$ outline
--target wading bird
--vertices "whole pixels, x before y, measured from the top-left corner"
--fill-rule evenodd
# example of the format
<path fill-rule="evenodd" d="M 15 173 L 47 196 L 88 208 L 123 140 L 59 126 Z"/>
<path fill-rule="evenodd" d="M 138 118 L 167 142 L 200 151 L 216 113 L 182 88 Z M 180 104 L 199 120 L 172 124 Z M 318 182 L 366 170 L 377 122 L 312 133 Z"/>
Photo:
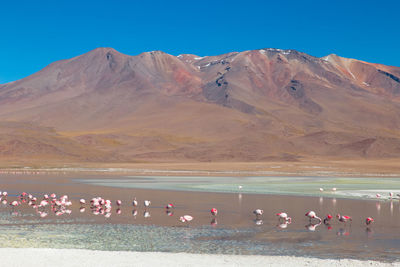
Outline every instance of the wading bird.
<path fill-rule="evenodd" d="M 324 224 L 327 225 L 328 225 L 333 217 L 331 214 L 327 214 L 323 221 Z"/>
<path fill-rule="evenodd" d="M 352 221 L 352 218 L 349 216 L 337 214 L 337 216 L 336 216 L 339 221 L 341 222 L 345 222 Z"/>
<path fill-rule="evenodd" d="M 211 211 L 210 211 L 213 216 L 216 216 L 218 214 L 218 210 L 216 208 L 212 208 Z"/>
<path fill-rule="evenodd" d="M 193 220 L 193 217 L 189 215 L 185 215 L 183 216 L 182 216 L 178 219 L 182 222 L 189 222 Z"/>
<path fill-rule="evenodd" d="M 306 213 L 305 216 L 307 216 L 309 219 L 311 223 L 312 219 L 316 219 L 320 222 L 322 221 L 321 218 L 318 217 L 314 211 L 310 211 Z"/>

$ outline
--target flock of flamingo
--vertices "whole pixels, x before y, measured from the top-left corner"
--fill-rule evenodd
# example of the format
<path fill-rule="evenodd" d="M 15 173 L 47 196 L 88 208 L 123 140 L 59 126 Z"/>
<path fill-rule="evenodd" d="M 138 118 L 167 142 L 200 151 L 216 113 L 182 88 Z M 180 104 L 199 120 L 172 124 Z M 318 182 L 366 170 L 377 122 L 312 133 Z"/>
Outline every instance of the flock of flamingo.
<path fill-rule="evenodd" d="M 49 210 L 55 213 L 56 217 L 64 214 L 71 214 L 72 211 L 69 208 L 72 204 L 67 195 L 64 195 L 58 198 L 55 193 L 49 194 L 44 194 L 42 198 L 38 200 L 38 198 L 23 191 L 17 198 L 17 200 L 12 201 L 8 204 L 13 208 L 13 213 L 15 208 L 23 203 L 26 203 L 37 211 L 40 217 L 44 218 L 49 214 Z M 93 197 L 88 204 L 85 199 L 80 199 L 80 212 L 85 212 L 86 206 L 88 205 L 94 215 L 103 215 L 107 218 L 111 217 L 112 201 L 101 197 Z M 311 231 L 315 231 L 316 227 L 323 223 L 329 227 L 333 217 L 331 214 L 327 214 L 323 220 L 317 216 L 316 212 L 312 211 L 308 211 L 305 215 L 309 220 L 309 225 L 305 226 Z M 285 212 L 275 213 L 278 218 L 278 228 L 286 228 L 292 222 L 292 218 Z M 256 225 L 260 225 L 264 223 L 260 217 L 265 213 L 262 209 L 256 209 L 252 212 L 256 217 L 255 221 Z M 352 218 L 346 215 L 337 214 L 336 217 L 339 222 L 344 223 L 351 222 Z M 145 210 L 143 216 L 146 218 L 150 217 L 150 213 L 146 210 L 151 204 L 151 200 L 144 200 L 143 203 Z M 9 193 L 0 191 L 0 199 L 3 205 L 7 205 L 8 201 L 7 198 Z M 173 215 L 172 211 L 175 207 L 172 203 L 168 203 L 165 207 L 166 213 L 169 217 Z M 190 215 L 184 215 L 179 217 L 179 220 L 184 223 L 192 221 L 194 217 Z M 218 213 L 217 208 L 213 208 L 209 211 L 214 218 L 211 223 L 212 225 L 216 225 L 217 223 L 215 219 Z M 120 207 L 122 204 L 122 200 L 116 200 L 115 205 L 117 206 L 116 213 L 118 214 L 122 213 Z M 367 226 L 374 222 L 373 217 L 367 217 L 364 222 Z M 138 207 L 138 202 L 135 197 L 131 203 L 134 208 Z M 132 212 L 135 217 L 137 214 L 137 210 L 135 209 Z M 389 193 L 390 199 L 393 195 L 393 193 Z M 377 194 L 377 198 L 381 198 L 381 195 Z M 336 192 L 336 187 L 331 190 Z M 319 191 L 324 191 L 321 187 Z"/>

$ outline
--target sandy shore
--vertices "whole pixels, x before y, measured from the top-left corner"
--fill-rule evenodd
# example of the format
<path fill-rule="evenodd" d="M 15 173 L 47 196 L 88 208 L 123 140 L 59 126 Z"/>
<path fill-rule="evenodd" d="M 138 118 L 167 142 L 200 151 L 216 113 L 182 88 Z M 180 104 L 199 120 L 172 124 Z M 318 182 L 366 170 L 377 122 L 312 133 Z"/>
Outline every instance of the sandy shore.
<path fill-rule="evenodd" d="M 372 261 L 364 261 L 345 259 L 340 260 L 282 256 L 253 256 L 231 255 L 214 255 L 175 253 L 147 252 L 120 252 L 83 250 L 73 249 L 36 249 L 0 248 L 1 266 L 97 266 L 185 266 L 282 266 L 286 265 L 293 266 L 400 266 L 400 263 L 384 263 Z"/>
<path fill-rule="evenodd" d="M 52 173 L 61 172 L 74 173 L 79 172 L 100 174 L 105 173 L 140 175 L 190 175 L 194 176 L 199 175 L 226 176 L 224 175 L 237 176 L 339 176 L 397 177 L 400 176 L 400 166 L 398 158 L 392 159 L 318 159 L 303 159 L 299 161 L 238 162 L 190 162 L 128 163 L 79 163 L 31 161 L 26 162 L 0 161 L 0 173 L 14 173 L 18 174 L 25 173 L 29 174 L 40 173 Z"/>

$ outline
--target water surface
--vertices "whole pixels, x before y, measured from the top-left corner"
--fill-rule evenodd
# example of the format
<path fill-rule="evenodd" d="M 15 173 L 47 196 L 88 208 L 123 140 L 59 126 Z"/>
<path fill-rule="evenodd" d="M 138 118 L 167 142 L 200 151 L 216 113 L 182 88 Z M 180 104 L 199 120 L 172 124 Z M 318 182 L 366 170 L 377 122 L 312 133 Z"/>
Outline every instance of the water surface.
<path fill-rule="evenodd" d="M 391 261 L 400 260 L 400 205 L 398 200 L 375 200 L 372 195 L 367 200 L 342 198 L 342 191 L 369 190 L 386 192 L 396 190 L 398 185 L 395 178 L 383 178 L 379 184 L 376 179 L 350 178 L 334 179 L 306 177 L 307 178 L 249 177 L 242 178 L 224 177 L 217 179 L 210 177 L 135 177 L 47 175 L 41 176 L 22 176 L 2 175 L 0 179 L 0 190 L 9 192 L 8 201 L 15 199 L 18 192 L 25 191 L 39 196 L 45 193 L 68 194 L 72 200 L 71 213 L 57 216 L 48 209 L 42 210 L 49 214 L 44 218 L 34 209 L 25 204 L 13 209 L 8 205 L 0 204 L 0 247 L 11 247 L 82 248 L 101 250 L 158 251 L 208 253 L 313 256 L 327 258 L 344 258 L 373 259 Z M 95 196 L 101 196 L 112 200 L 121 199 L 123 204 L 119 211 L 114 205 L 108 219 L 104 214 L 94 215 L 86 204 L 84 212 L 77 201 L 82 197 L 88 199 Z M 329 226 L 322 225 L 310 225 L 304 214 L 309 210 L 313 210 L 320 215 L 342 213 L 353 217 L 353 222 L 345 225 L 335 221 Z M 275 212 L 286 211 L 294 220 L 290 225 L 279 225 Z M 177 219 L 184 214 L 191 214 L 195 219 L 189 223 L 182 223 Z M 258 207 L 264 210 L 264 216 L 257 220 L 251 212 Z M 369 227 L 363 222 L 368 215 L 375 218 L 376 223 Z M 167 214 L 164 206 L 168 203 L 174 203 L 176 207 L 171 214 Z M 144 199 L 150 199 L 153 203 L 146 211 L 141 203 Z M 130 203 L 135 196 L 141 205 L 134 209 Z M 209 213 L 212 207 L 218 208 L 219 213 L 216 218 Z M 214 193 L 203 191 L 224 190 L 231 193 Z M 337 193 L 329 191 L 329 187 L 338 187 Z M 327 189 L 323 192 L 318 192 L 321 185 Z M 315 196 L 296 196 L 303 193 Z M 239 185 L 243 186 L 241 190 L 237 189 Z"/>

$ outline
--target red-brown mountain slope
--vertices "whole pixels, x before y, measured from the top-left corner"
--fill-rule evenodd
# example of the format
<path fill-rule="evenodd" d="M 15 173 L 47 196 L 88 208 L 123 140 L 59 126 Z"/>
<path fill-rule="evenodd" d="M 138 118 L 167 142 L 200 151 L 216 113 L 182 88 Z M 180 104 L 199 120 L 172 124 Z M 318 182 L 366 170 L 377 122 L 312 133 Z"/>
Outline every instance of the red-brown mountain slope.
<path fill-rule="evenodd" d="M 295 159 L 301 157 L 347 157 L 351 158 L 370 157 L 398 157 L 400 149 L 400 68 L 364 62 L 332 55 L 318 58 L 293 50 L 265 49 L 205 57 L 193 55 L 181 55 L 177 57 L 158 51 L 148 52 L 135 56 L 124 55 L 111 48 L 99 48 L 78 57 L 53 63 L 42 70 L 24 79 L 0 86 L 0 158 L 29 158 L 90 161 L 133 161 L 138 160 L 161 161 L 255 161 L 275 159 Z"/>

